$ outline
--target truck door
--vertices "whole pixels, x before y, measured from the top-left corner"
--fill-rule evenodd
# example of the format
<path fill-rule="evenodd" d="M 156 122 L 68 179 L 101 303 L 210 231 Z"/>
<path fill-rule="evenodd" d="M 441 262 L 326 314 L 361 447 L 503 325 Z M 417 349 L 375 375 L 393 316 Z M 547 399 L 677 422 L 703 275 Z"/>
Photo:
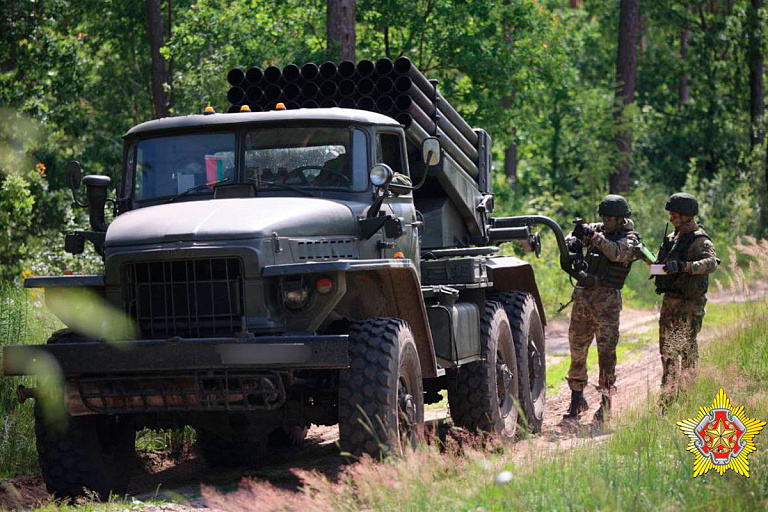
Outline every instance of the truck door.
<path fill-rule="evenodd" d="M 393 195 L 384 202 L 382 209 L 385 213 L 391 214 L 402 219 L 404 231 L 403 235 L 395 241 L 395 250 L 403 253 L 405 257 L 411 259 L 419 270 L 419 248 L 418 231 L 413 224 L 417 219 L 412 193 L 402 195 Z M 410 178 L 407 162 L 403 133 L 395 128 L 391 129 L 382 129 L 377 130 L 376 139 L 376 146 L 375 163 L 384 163 L 390 166 L 395 173 L 404 174 Z"/>

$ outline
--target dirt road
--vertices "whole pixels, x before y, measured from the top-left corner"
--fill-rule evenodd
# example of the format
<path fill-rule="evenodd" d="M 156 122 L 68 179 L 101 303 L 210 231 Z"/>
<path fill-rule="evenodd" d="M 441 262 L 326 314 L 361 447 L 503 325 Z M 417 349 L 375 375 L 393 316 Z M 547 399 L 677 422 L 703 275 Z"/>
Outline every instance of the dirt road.
<path fill-rule="evenodd" d="M 158 497 L 172 498 L 176 503 L 143 509 L 152 511 L 209 510 L 205 498 L 200 496 L 200 483 L 222 487 L 233 486 L 243 478 L 254 478 L 270 482 L 276 488 L 297 490 L 300 482 L 291 469 L 317 470 L 332 478 L 343 470 L 344 463 L 335 444 L 338 438 L 338 427 L 313 427 L 309 433 L 307 441 L 302 447 L 271 452 L 266 459 L 280 462 L 266 464 L 258 469 L 231 471 L 209 469 L 202 457 L 193 456 L 178 463 L 165 460 L 157 454 L 143 454 L 142 461 L 132 479 L 129 492 L 135 499 L 146 501 Z M 586 441 L 585 436 L 593 443 L 608 437 L 595 434 L 589 427 L 593 415 L 599 405 L 600 398 L 592 383 L 597 382 L 597 375 L 589 374 L 590 386 L 584 391 L 591 408 L 582 417 L 582 430 L 562 423 L 562 416 L 569 405 L 570 393 L 564 383 L 558 391 L 548 397 L 542 434 L 526 442 L 519 443 L 515 451 L 516 458 L 531 455 L 542 449 L 564 449 Z M 652 342 L 629 354 L 629 359 L 617 367 L 617 393 L 614 399 L 614 415 L 621 415 L 623 411 L 645 401 L 659 389 L 661 368 L 657 345 Z M 26 508 L 50 499 L 39 476 L 26 476 L 6 481 L 0 480 L 0 508 Z M 547 361 L 552 364 L 568 355 L 567 320 L 550 321 L 547 331 Z M 657 311 L 624 310 L 622 314 L 621 331 L 623 336 L 635 335 L 653 329 L 659 316 Z M 765 296 L 768 289 L 768 284 L 763 283 L 746 292 L 723 291 L 710 294 L 710 303 L 739 302 Z M 426 412 L 428 422 L 439 422 L 448 416 L 448 411 L 443 409 L 431 409 Z M 702 336 L 713 336 L 705 328 Z"/>

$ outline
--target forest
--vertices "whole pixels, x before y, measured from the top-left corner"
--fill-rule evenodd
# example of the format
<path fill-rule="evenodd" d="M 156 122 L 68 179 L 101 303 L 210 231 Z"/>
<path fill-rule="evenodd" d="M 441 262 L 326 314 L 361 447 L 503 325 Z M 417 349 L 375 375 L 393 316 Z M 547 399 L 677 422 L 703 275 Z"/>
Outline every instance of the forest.
<path fill-rule="evenodd" d="M 600 196 L 611 191 L 629 196 L 639 227 L 655 245 L 664 227 L 664 198 L 681 189 L 699 196 L 702 222 L 717 236 L 762 235 L 768 226 L 764 86 L 766 9 L 763 0 L 622 0 L 618 2 L 548 0 L 291 1 L 285 0 L 6 0 L 0 15 L 0 240 L 0 270 L 4 282 L 20 282 L 23 275 L 43 275 L 89 264 L 61 255 L 61 234 L 85 222 L 85 211 L 73 210 L 64 172 L 68 160 L 79 159 L 86 172 L 119 176 L 123 134 L 132 126 L 152 118 L 200 113 L 207 106 L 226 111 L 227 73 L 230 68 L 312 62 L 408 57 L 429 77 L 438 79 L 441 93 L 474 125 L 488 130 L 494 141 L 496 209 L 506 213 L 543 213 L 566 225 L 576 214 L 593 219 Z"/>

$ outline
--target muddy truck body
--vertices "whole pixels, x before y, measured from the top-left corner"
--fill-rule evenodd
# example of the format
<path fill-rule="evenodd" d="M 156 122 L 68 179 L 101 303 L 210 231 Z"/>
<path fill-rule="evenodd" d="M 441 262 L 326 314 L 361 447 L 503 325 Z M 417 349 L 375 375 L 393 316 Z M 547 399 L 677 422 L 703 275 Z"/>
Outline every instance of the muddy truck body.
<path fill-rule="evenodd" d="M 253 464 L 263 459 L 267 444 L 301 443 L 310 425 L 338 425 L 342 453 L 379 456 L 403 450 L 414 442 L 424 421 L 424 405 L 439 402 L 445 389 L 454 425 L 511 439 L 520 426 L 535 432 L 541 427 L 545 396 L 545 318 L 532 267 L 520 258 L 498 255 L 498 244 L 515 239 L 538 251 L 540 238 L 530 228 L 541 223 L 555 231 L 563 269 L 571 273 L 561 229 L 546 216 L 492 217 L 491 140 L 485 130 L 471 129 L 408 60 L 368 62 L 230 71 L 232 111 L 161 119 L 137 125 L 124 136 L 124 163 L 116 193 L 115 217 L 108 225 L 104 214 L 109 177 L 83 177 L 88 204 L 92 230 L 67 235 L 65 250 L 80 254 L 88 241 L 103 258 L 102 274 L 28 278 L 24 286 L 44 289 L 48 305 L 68 325 L 40 346 L 5 346 L 3 361 L 5 375 L 50 373 L 62 382 L 58 393 L 47 393 L 49 403 L 64 405 L 64 415 L 47 414 L 43 388 L 19 390 L 20 398 L 36 397 L 37 444 L 42 472 L 49 490 L 60 496 L 75 496 L 87 488 L 103 496 L 125 492 L 132 465 L 136 429 L 194 426 L 202 452 L 211 464 Z M 79 165 L 68 169 L 74 194 L 80 184 Z M 102 312 L 77 297 L 96 297 L 106 308 Z"/>

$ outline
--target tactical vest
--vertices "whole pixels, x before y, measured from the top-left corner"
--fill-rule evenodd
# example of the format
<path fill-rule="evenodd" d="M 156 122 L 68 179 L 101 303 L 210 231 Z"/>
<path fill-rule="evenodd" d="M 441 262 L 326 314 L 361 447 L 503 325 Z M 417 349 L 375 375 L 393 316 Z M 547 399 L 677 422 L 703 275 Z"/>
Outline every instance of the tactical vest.
<path fill-rule="evenodd" d="M 612 262 L 606 255 L 596 248 L 591 248 L 584 257 L 587 264 L 587 274 L 595 278 L 596 284 L 603 286 L 620 290 L 623 286 L 630 271 L 632 263 Z M 602 233 L 606 239 L 613 242 L 617 242 L 627 237 L 630 231 L 619 231 L 611 234 Z"/>
<path fill-rule="evenodd" d="M 686 299 L 696 299 L 704 296 L 708 289 L 708 274 L 695 274 L 681 273 L 656 276 L 655 281 L 657 294 L 665 294 Z M 661 263 L 675 259 L 681 261 L 685 266 L 688 251 L 695 240 L 699 238 L 711 239 L 703 230 L 698 229 L 684 235 L 677 239 L 666 239 L 662 245 L 657 259 Z"/>

